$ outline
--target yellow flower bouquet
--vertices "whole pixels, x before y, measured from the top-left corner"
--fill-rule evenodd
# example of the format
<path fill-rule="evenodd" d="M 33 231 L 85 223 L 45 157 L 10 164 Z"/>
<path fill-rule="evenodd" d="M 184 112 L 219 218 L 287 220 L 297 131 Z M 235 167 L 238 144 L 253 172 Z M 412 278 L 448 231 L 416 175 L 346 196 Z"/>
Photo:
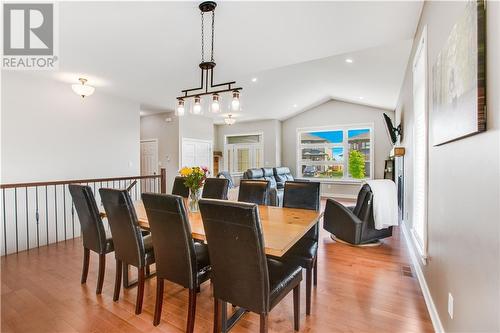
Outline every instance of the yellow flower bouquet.
<path fill-rule="evenodd" d="M 189 209 L 193 212 L 198 210 L 198 202 L 200 198 L 200 190 L 203 186 L 209 172 L 207 167 L 183 167 L 179 172 L 184 179 L 184 185 L 190 190 L 189 199 Z"/>

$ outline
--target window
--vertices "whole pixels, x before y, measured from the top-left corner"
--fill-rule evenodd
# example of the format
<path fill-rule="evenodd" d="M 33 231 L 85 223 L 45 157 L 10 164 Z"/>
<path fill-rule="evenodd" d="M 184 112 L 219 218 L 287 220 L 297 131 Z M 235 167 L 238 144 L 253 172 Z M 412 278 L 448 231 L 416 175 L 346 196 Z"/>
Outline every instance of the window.
<path fill-rule="evenodd" d="M 413 65 L 413 109 L 414 115 L 413 138 L 413 202 L 412 235 L 417 248 L 419 250 L 423 260 L 425 261 L 427 242 L 426 236 L 427 222 L 427 145 L 428 141 L 427 118 L 427 66 L 426 29 L 424 28 L 420 42 L 416 52 Z"/>
<path fill-rule="evenodd" d="M 229 171 L 232 174 L 241 174 L 250 168 L 258 168 L 263 166 L 263 145 L 262 134 L 250 134 L 248 135 L 236 135 L 226 136 L 225 141 L 225 169 Z"/>
<path fill-rule="evenodd" d="M 315 178 L 327 180 L 359 180 L 371 178 L 373 173 L 372 166 L 372 126 L 344 126 L 330 129 L 308 130 L 298 130 L 298 169 L 299 177 L 308 178 Z"/>

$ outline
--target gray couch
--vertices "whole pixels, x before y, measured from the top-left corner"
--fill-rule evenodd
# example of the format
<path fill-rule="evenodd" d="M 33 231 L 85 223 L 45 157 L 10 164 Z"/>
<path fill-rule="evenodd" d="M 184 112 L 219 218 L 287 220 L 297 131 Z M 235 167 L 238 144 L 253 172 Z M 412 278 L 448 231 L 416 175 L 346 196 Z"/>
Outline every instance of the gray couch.
<path fill-rule="evenodd" d="M 288 167 L 277 167 L 275 168 L 255 168 L 249 169 L 243 173 L 243 179 L 248 179 L 267 180 L 270 182 L 270 186 L 271 190 L 269 194 L 268 202 L 273 206 L 281 206 L 283 198 L 283 191 L 284 185 L 286 181 L 293 181 L 294 179 Z"/>

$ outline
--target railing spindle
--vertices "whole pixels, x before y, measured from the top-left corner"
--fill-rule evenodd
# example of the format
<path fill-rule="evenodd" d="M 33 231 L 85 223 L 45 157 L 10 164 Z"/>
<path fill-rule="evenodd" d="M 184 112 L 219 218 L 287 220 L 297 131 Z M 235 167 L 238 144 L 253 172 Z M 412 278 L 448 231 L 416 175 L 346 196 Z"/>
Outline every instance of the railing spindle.
<path fill-rule="evenodd" d="M 36 221 L 37 231 L 36 229 L 37 235 L 37 248 L 39 248 L 39 211 L 38 194 L 38 186 L 36 186 L 35 188 L 36 194 L 35 192 L 36 207 L 36 211 L 35 215 Z"/>
<path fill-rule="evenodd" d="M 56 244 L 58 241 L 58 228 L 57 211 L 57 185 L 54 185 L 54 200 L 55 214 L 55 218 L 56 234 L 55 232 L 56 240 Z"/>
<path fill-rule="evenodd" d="M 67 233 L 66 208 L 66 193 L 65 189 L 66 187 L 67 186 L 63 185 L 63 213 L 64 231 L 64 239 L 66 242 L 67 238 Z"/>
<path fill-rule="evenodd" d="M 49 223 L 48 216 L 49 215 L 48 208 L 48 188 L 49 187 L 45 186 L 45 206 L 46 228 L 46 244 L 49 244 Z"/>
<path fill-rule="evenodd" d="M 16 187 L 14 191 L 15 197 L 15 226 L 16 244 L 16 253 L 18 253 L 18 220 L 17 203 L 17 189 Z"/>
<path fill-rule="evenodd" d="M 6 214 L 5 193 L 5 189 L 2 189 L 3 205 L 3 211 L 4 229 L 4 255 L 7 255 L 7 225 Z"/>
<path fill-rule="evenodd" d="M 72 224 L 72 237 L 75 238 L 74 220 L 74 203 L 72 198 L 71 204 L 71 208 Z"/>

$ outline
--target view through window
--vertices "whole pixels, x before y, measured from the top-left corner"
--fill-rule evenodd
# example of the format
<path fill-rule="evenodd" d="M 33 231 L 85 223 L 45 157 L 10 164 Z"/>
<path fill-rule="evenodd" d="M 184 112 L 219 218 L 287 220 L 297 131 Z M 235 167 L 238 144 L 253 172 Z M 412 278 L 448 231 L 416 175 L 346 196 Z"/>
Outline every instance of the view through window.
<path fill-rule="evenodd" d="M 299 164 L 298 169 L 300 173 L 299 177 L 310 178 L 315 178 L 335 180 L 359 180 L 372 178 L 372 130 L 371 126 L 363 126 L 359 127 L 341 127 L 333 129 L 328 129 L 299 131 Z"/>

